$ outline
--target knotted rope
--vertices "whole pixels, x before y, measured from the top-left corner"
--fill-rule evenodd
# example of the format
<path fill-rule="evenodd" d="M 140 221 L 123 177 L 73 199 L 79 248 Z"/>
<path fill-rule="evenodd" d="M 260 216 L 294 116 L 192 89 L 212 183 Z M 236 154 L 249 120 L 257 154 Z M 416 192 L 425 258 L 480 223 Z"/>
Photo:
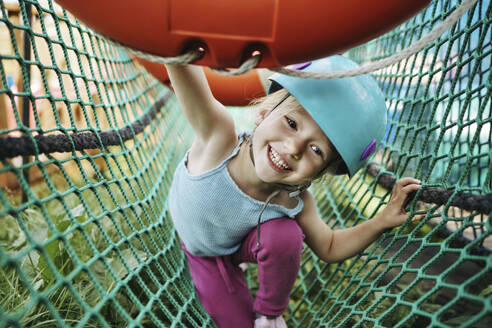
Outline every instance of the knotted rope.
<path fill-rule="evenodd" d="M 98 149 L 107 146 L 120 145 L 125 141 L 133 138 L 144 130 L 156 116 L 169 99 L 172 93 L 170 92 L 161 98 L 144 114 L 130 125 L 116 130 L 97 132 L 84 132 L 68 134 L 44 135 L 12 137 L 0 137 L 0 159 L 41 154 L 46 153 L 79 151 L 87 149 Z"/>

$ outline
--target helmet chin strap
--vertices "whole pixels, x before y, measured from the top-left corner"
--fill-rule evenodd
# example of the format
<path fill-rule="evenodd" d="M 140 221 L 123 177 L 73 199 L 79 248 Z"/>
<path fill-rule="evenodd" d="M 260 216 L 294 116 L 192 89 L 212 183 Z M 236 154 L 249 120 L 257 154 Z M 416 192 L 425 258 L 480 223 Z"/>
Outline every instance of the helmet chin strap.
<path fill-rule="evenodd" d="M 293 198 L 298 196 L 298 195 L 309 187 L 311 183 L 310 182 L 298 185 L 292 185 L 277 183 L 274 184 L 279 188 L 274 190 L 267 198 L 258 216 L 257 223 L 257 247 L 260 247 L 260 233 L 261 217 L 264 211 L 273 198 L 277 196 L 280 192 L 284 190 L 288 192 L 289 197 Z M 253 135 L 256 128 L 254 128 L 249 138 L 249 152 L 250 156 L 253 166 L 255 166 L 255 161 L 253 151 Z M 267 116 L 284 101 L 291 95 L 288 92 L 270 111 L 269 110 L 265 116 Z"/>

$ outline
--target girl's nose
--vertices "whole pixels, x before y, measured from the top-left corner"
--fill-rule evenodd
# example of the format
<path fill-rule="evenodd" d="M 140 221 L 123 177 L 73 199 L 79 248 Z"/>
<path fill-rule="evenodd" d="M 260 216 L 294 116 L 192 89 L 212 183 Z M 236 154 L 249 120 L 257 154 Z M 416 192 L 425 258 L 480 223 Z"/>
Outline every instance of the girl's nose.
<path fill-rule="evenodd" d="M 292 138 L 287 138 L 286 143 L 286 149 L 287 153 L 295 159 L 298 160 L 302 157 L 302 154 L 305 148 L 306 144 L 301 138 L 291 137 Z"/>

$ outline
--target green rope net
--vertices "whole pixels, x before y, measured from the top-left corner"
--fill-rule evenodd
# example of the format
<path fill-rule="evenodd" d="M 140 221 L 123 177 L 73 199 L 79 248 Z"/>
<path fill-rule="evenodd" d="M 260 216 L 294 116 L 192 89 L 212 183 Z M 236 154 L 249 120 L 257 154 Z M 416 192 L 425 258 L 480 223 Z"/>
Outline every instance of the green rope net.
<path fill-rule="evenodd" d="M 167 196 L 174 169 L 186 151 L 193 135 L 171 93 L 124 52 L 84 26 L 51 1 L 0 1 L 0 199 L 0 327 L 200 327 L 215 326 L 197 300 L 178 239 L 167 213 Z M 407 205 L 411 214 L 427 214 L 421 222 L 408 222 L 386 233 L 362 253 L 341 263 L 325 264 L 305 247 L 300 272 L 285 318 L 291 327 L 492 327 L 492 249 L 490 197 L 487 210 L 458 207 L 453 201 L 461 194 L 479 197 L 490 196 L 492 185 L 492 112 L 491 108 L 492 8 L 489 0 L 480 0 L 456 25 L 422 51 L 374 74 L 387 97 L 389 122 L 383 145 L 372 161 L 379 169 L 371 176 L 369 167 L 354 177 L 326 177 L 311 187 L 322 215 L 334 229 L 350 226 L 374 216 L 389 199 L 390 190 L 377 183 L 383 175 L 414 176 L 422 180 L 425 187 L 447 191 L 447 198 L 437 203 L 418 196 Z M 436 0 L 417 16 L 383 36 L 346 53 L 361 64 L 395 54 L 428 32 L 459 6 L 460 1 Z M 257 285 L 254 265 L 247 269 L 248 282 L 254 292 Z"/>

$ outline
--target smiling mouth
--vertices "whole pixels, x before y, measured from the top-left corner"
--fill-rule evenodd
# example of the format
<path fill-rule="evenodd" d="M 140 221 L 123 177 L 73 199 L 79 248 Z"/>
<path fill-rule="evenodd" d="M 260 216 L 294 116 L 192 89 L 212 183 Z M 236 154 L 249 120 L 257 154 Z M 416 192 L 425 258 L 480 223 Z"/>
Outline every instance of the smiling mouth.
<path fill-rule="evenodd" d="M 282 160 L 279 153 L 276 151 L 270 146 L 269 147 L 269 157 L 270 161 L 277 170 L 282 172 L 291 170 L 287 163 Z"/>

